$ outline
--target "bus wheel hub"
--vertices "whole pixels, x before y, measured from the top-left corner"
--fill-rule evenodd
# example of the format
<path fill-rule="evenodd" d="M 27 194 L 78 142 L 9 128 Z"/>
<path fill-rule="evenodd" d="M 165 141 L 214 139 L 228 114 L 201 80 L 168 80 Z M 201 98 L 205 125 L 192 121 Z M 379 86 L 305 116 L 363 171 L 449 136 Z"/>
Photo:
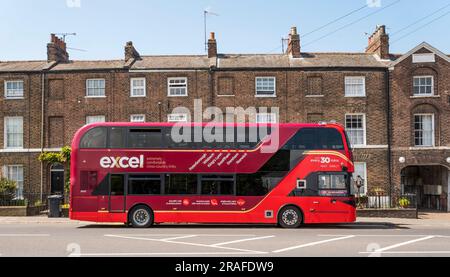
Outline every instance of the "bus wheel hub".
<path fill-rule="evenodd" d="M 148 219 L 148 215 L 146 211 L 144 210 L 137 210 L 134 216 L 136 222 L 140 224 L 144 224 L 146 223 Z"/>
<path fill-rule="evenodd" d="M 298 217 L 297 213 L 293 210 L 289 209 L 284 212 L 282 216 L 284 222 L 289 225 L 293 225 L 298 221 Z"/>

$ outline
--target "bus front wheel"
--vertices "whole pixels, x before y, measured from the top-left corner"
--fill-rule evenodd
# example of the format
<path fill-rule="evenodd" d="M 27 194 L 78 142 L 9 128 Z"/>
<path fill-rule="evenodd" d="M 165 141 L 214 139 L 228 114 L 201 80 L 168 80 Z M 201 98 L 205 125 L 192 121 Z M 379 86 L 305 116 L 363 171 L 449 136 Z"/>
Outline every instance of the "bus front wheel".
<path fill-rule="evenodd" d="M 135 228 L 147 228 L 153 225 L 153 213 L 149 207 L 142 205 L 141 205 L 134 207 L 130 214 L 130 221 L 131 225 Z"/>
<path fill-rule="evenodd" d="M 278 216 L 278 221 L 279 225 L 283 228 L 298 228 L 302 223 L 303 218 L 300 209 L 294 206 L 286 206 L 281 209 Z"/>

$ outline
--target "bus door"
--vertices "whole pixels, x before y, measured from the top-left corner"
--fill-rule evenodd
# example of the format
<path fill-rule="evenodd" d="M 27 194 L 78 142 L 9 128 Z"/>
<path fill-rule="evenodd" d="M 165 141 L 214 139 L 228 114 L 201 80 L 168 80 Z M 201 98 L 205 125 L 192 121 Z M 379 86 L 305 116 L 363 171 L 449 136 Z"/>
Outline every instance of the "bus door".
<path fill-rule="evenodd" d="M 340 198 L 349 196 L 349 188 L 348 184 L 349 182 L 349 178 L 348 174 L 344 173 L 333 173 L 329 174 L 319 174 L 318 178 L 319 184 L 319 196 L 318 201 L 315 202 L 315 207 L 316 213 L 319 217 L 321 221 L 333 222 L 337 222 L 342 221 L 342 217 L 346 217 L 348 210 L 344 208 L 342 201 L 339 201 Z"/>
<path fill-rule="evenodd" d="M 109 205 L 109 212 L 116 213 L 121 213 L 125 212 L 126 196 L 125 183 L 126 185 L 125 179 L 125 175 L 119 174 L 111 174 L 110 178 L 110 182 Z"/>

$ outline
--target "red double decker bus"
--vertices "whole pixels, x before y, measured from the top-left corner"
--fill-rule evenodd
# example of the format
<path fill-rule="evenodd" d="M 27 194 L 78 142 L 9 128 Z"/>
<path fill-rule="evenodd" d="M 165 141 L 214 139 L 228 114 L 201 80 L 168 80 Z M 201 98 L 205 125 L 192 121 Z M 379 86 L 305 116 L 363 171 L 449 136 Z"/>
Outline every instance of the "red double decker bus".
<path fill-rule="evenodd" d="M 355 200 L 350 191 L 351 179 L 354 168 L 349 142 L 342 126 L 335 124 L 273 124 L 266 133 L 260 131 L 261 125 L 241 124 L 228 124 L 213 126 L 200 123 L 171 124 L 167 123 L 98 123 L 85 126 L 76 133 L 72 144 L 71 167 L 70 219 L 97 222 L 120 222 L 140 228 L 148 227 L 155 223 L 246 223 L 278 224 L 285 228 L 295 228 L 304 223 L 342 223 L 355 221 Z M 214 141 L 204 136 L 205 132 L 219 139 Z"/>

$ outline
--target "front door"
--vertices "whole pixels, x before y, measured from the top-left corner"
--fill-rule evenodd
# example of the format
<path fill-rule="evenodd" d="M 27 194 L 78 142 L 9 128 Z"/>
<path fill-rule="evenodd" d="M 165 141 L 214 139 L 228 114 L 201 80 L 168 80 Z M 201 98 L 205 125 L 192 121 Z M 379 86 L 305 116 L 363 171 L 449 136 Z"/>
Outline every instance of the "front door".
<path fill-rule="evenodd" d="M 53 165 L 51 168 L 51 194 L 58 194 L 63 195 L 64 193 L 64 168 L 63 166 L 58 164 L 59 165 Z"/>
<path fill-rule="evenodd" d="M 126 199 L 125 192 L 125 177 L 124 175 L 116 174 L 112 174 L 110 178 L 111 178 L 110 183 L 109 209 L 110 212 L 121 212 L 119 213 L 125 212 L 125 203 Z"/>

